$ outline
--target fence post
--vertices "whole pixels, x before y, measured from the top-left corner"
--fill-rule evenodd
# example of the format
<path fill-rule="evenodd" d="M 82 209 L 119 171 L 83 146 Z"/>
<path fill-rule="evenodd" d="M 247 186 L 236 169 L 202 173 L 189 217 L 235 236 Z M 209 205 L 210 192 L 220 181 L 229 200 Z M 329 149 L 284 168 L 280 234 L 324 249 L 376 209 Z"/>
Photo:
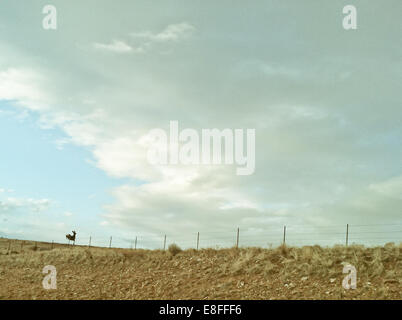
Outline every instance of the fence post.
<path fill-rule="evenodd" d="M 51 250 L 53 250 L 54 242 L 54 240 L 52 240 L 51 246 Z"/>
<path fill-rule="evenodd" d="M 23 242 L 22 240 L 21 245 L 20 251 L 22 252 L 24 241 Z"/>
<path fill-rule="evenodd" d="M 112 240 L 112 236 L 110 237 L 109 248 L 111 248 Z"/>
<path fill-rule="evenodd" d="M 286 243 L 286 226 L 284 226 L 283 237 L 283 245 L 287 244 Z"/>
<path fill-rule="evenodd" d="M 239 228 L 237 228 L 237 233 L 236 248 L 240 247 L 239 246 Z"/>
<path fill-rule="evenodd" d="M 166 249 L 166 234 L 164 237 L 164 252 Z"/>
<path fill-rule="evenodd" d="M 349 234 L 349 224 L 347 224 L 346 233 L 346 246 L 348 246 Z"/>
<path fill-rule="evenodd" d="M 9 253 L 10 252 L 11 244 L 11 240 L 9 240 L 8 247 L 7 253 L 8 252 Z"/>
<path fill-rule="evenodd" d="M 91 235 L 89 238 L 89 241 L 88 248 L 92 247 L 91 246 Z"/>
<path fill-rule="evenodd" d="M 197 236 L 197 252 L 199 249 L 199 238 L 200 234 L 198 231 Z"/>
<path fill-rule="evenodd" d="M 137 237 L 136 235 L 135 242 L 135 251 L 137 248 Z"/>

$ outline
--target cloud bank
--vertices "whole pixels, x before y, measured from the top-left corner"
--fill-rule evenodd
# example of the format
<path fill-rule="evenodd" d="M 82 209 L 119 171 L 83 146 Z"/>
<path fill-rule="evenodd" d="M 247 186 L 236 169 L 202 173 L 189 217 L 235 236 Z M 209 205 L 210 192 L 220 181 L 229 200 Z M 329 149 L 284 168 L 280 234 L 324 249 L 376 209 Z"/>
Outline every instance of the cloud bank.
<path fill-rule="evenodd" d="M 102 24 L 104 12 L 96 7 L 86 29 L 74 31 L 62 29 L 52 38 L 42 30 L 35 30 L 25 43 L 19 41 L 22 27 L 8 21 L 2 31 L 1 46 L 16 59 L 0 56 L 0 99 L 16 101 L 22 107 L 39 113 L 41 127 L 60 127 L 69 137 L 69 142 L 91 150 L 94 165 L 112 177 L 125 178 L 127 182 L 113 190 L 114 203 L 104 203 L 101 223 L 139 234 L 184 233 L 231 230 L 239 227 L 251 231 L 275 226 L 279 230 L 284 224 L 331 225 L 351 223 L 395 223 L 401 221 L 401 148 L 401 90 L 402 63 L 399 57 L 401 46 L 397 41 L 398 33 L 396 10 L 391 10 L 392 19 L 380 9 L 375 15 L 363 8 L 367 24 L 355 33 L 347 33 L 340 26 L 341 12 L 335 3 L 323 5 L 327 18 L 310 5 L 292 7 L 271 2 L 269 14 L 263 4 L 242 16 L 239 9 L 219 5 L 203 4 L 203 10 L 198 16 L 190 3 L 177 10 L 167 7 L 147 13 L 148 22 L 122 19 L 124 23 L 113 25 Z M 196 129 L 209 128 L 256 128 L 256 173 L 248 177 L 235 176 L 235 166 L 151 166 L 146 159 L 147 147 L 142 138 L 153 128 L 168 128 L 170 120 L 178 120 L 183 126 Z M 124 11 L 136 12 L 145 4 L 125 3 Z M 278 29 L 278 17 L 285 12 L 293 17 Z M 15 40 L 6 35 L 6 30 L 17 29 Z M 66 10 L 65 20 L 73 19 L 72 13 Z M 321 18 L 312 20 L 314 13 Z"/>

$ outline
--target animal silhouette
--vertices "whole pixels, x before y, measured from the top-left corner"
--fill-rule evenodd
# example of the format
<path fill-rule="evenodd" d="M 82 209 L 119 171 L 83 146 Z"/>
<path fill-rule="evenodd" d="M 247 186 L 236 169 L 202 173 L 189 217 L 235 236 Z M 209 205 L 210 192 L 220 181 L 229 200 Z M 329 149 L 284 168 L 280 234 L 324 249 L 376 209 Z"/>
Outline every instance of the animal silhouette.
<path fill-rule="evenodd" d="M 72 240 L 75 245 L 76 233 L 75 231 L 72 231 L 72 235 L 68 234 L 67 233 L 66 237 L 69 241 L 70 244 L 70 240 L 71 242 Z"/>

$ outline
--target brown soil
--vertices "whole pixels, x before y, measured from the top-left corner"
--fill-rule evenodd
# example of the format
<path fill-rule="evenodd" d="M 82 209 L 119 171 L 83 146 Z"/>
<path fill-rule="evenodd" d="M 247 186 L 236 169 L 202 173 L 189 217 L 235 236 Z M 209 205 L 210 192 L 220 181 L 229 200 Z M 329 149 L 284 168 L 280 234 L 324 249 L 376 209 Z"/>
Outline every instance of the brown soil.
<path fill-rule="evenodd" d="M 384 247 L 368 248 L 360 246 L 324 248 L 317 246 L 294 248 L 281 247 L 274 249 L 249 248 L 241 249 L 221 249 L 189 250 L 173 253 L 161 251 L 73 247 L 58 247 L 50 250 L 51 244 L 38 243 L 36 248 L 31 244 L 25 244 L 21 253 L 17 250 L 8 250 L 7 242 L 4 238 L 0 243 L 0 299 L 252 299 L 402 299 L 401 286 L 402 272 L 401 245 L 388 244 Z M 342 272 L 344 263 L 350 263 L 357 268 L 357 289 L 345 290 L 342 286 L 342 281 L 346 275 Z M 57 269 L 57 290 L 45 290 L 42 285 L 43 277 L 42 270 L 45 265 L 54 265 Z M 21 247 L 14 242 L 14 247 Z"/>

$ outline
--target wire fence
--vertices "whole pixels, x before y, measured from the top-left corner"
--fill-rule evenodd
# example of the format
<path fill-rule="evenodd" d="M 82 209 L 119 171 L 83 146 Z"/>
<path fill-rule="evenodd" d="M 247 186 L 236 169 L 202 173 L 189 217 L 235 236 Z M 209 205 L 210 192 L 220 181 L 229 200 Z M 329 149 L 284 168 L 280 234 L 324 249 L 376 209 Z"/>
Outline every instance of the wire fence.
<path fill-rule="evenodd" d="M 75 241 L 70 241 L 64 238 L 54 240 L 45 243 L 51 249 L 62 246 L 73 245 L 92 247 L 137 249 L 160 249 L 165 250 L 173 243 L 184 249 L 223 248 L 234 247 L 275 247 L 284 244 L 291 246 L 319 245 L 323 246 L 360 244 L 368 246 L 381 245 L 390 242 L 402 242 L 402 224 L 379 224 L 351 225 L 324 226 L 303 226 L 299 225 L 265 228 L 240 228 L 229 230 L 196 232 L 185 234 L 180 233 L 136 235 L 124 237 L 114 236 L 93 236 L 87 233 L 77 234 Z M 13 246 L 10 239 L 8 246 Z"/>

